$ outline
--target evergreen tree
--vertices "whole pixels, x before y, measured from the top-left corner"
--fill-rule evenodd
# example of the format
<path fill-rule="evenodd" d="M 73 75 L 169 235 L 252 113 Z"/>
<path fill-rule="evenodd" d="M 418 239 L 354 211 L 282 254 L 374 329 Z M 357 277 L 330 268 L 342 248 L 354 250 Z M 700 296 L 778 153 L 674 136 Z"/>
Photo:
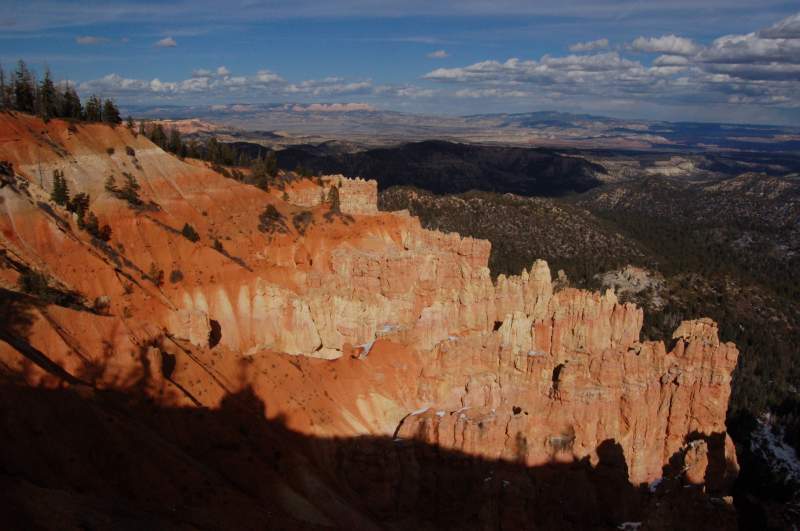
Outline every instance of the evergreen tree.
<path fill-rule="evenodd" d="M 139 130 L 138 132 L 140 135 L 147 136 L 146 131 L 145 122 L 144 120 L 140 120 L 139 125 Z"/>
<path fill-rule="evenodd" d="M 112 99 L 106 99 L 102 107 L 102 121 L 115 126 L 123 122 L 118 109 L 114 103 Z"/>
<path fill-rule="evenodd" d="M 39 99 L 38 110 L 38 114 L 43 118 L 45 122 L 51 118 L 59 116 L 58 101 L 58 96 L 56 88 L 52 80 L 49 69 L 47 69 L 40 84 L 38 93 Z"/>
<path fill-rule="evenodd" d="M 127 118 L 126 123 L 127 128 L 131 131 L 133 132 L 134 126 L 134 122 L 132 116 L 129 115 Z"/>
<path fill-rule="evenodd" d="M 69 201 L 69 193 L 68 186 L 62 172 L 58 170 L 53 170 L 53 188 L 51 194 L 51 200 L 57 204 L 65 207 Z"/>
<path fill-rule="evenodd" d="M 173 127 L 170 131 L 169 139 L 167 145 L 167 149 L 171 152 L 176 154 L 180 154 L 183 145 L 180 133 L 177 129 Z"/>
<path fill-rule="evenodd" d="M 64 91 L 62 102 L 61 116 L 68 119 L 79 120 L 82 118 L 82 106 L 80 98 L 75 90 L 71 85 L 67 85 Z"/>
<path fill-rule="evenodd" d="M 276 153 L 275 151 L 271 151 L 267 157 L 266 162 L 266 171 L 269 176 L 274 178 L 277 174 L 278 170 L 278 165 Z"/>
<path fill-rule="evenodd" d="M 7 90 L 5 72 L 0 64 L 0 109 L 5 110 L 10 109 L 10 98 L 8 98 L 8 94 Z"/>
<path fill-rule="evenodd" d="M 114 177 L 113 175 L 109 175 L 105 182 L 105 190 L 113 194 L 117 194 L 118 190 L 116 186 L 116 182 Z"/>
<path fill-rule="evenodd" d="M 96 236 L 100 239 L 107 242 L 111 239 L 112 229 L 108 224 L 103 224 L 100 228 L 98 233 Z"/>
<path fill-rule="evenodd" d="M 78 218 L 80 219 L 84 219 L 84 221 L 81 228 L 85 230 L 89 233 L 93 235 L 97 234 L 99 230 L 99 220 L 93 212 L 89 211 L 84 218 Z"/>
<path fill-rule="evenodd" d="M 149 137 L 152 142 L 157 145 L 163 149 L 166 149 L 167 143 L 167 137 L 162 125 L 160 124 L 161 123 L 157 124 L 151 129 Z"/>
<path fill-rule="evenodd" d="M 35 109 L 35 86 L 33 78 L 24 61 L 20 60 L 17 65 L 17 69 L 15 73 L 13 92 L 14 92 L 14 106 L 16 110 L 28 113 L 33 113 Z"/>
<path fill-rule="evenodd" d="M 88 211 L 90 202 L 90 196 L 85 193 L 78 193 L 72 198 L 71 198 L 66 205 L 68 210 L 77 214 L 79 227 L 82 225 L 85 213 Z"/>
<path fill-rule="evenodd" d="M 124 173 L 126 180 L 124 186 L 119 192 L 119 197 L 125 200 L 130 204 L 136 206 L 141 205 L 142 201 L 139 197 L 138 192 L 140 185 L 132 174 L 128 173 Z"/>
<path fill-rule="evenodd" d="M 184 237 L 193 242 L 196 242 L 200 240 L 200 235 L 196 231 L 193 226 L 186 222 L 183 227 L 181 232 Z"/>
<path fill-rule="evenodd" d="M 93 122 L 97 122 L 101 121 L 102 117 L 102 102 L 96 95 L 92 95 L 87 101 L 85 108 L 85 117 L 86 121 Z"/>
<path fill-rule="evenodd" d="M 329 192 L 328 199 L 329 204 L 330 202 L 330 211 L 336 213 L 341 213 L 340 204 L 339 188 L 336 186 L 332 186 Z"/>

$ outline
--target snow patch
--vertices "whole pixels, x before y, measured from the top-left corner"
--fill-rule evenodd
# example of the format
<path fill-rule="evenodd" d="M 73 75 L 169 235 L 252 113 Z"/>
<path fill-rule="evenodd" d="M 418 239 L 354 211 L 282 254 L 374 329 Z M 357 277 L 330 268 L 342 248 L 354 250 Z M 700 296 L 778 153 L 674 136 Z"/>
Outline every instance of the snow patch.
<path fill-rule="evenodd" d="M 658 478 L 648 485 L 648 489 L 650 493 L 655 493 L 659 485 L 663 482 L 664 478 Z"/>
<path fill-rule="evenodd" d="M 395 331 L 399 329 L 399 325 L 390 323 L 387 323 L 382 325 L 378 332 L 379 333 L 383 334 L 387 334 Z"/>
<path fill-rule="evenodd" d="M 795 483 L 800 484 L 800 460 L 796 452 L 792 447 L 785 443 L 783 427 L 775 423 L 770 414 L 764 414 L 758 421 L 758 425 L 751 435 L 750 447 L 753 453 L 765 461 L 769 466 L 774 474 L 786 483 Z"/>
<path fill-rule="evenodd" d="M 429 410 L 430 406 L 429 405 L 425 405 L 418 409 L 411 412 L 409 415 L 413 415 L 413 416 L 422 414 Z"/>
<path fill-rule="evenodd" d="M 376 340 L 374 339 L 371 340 L 364 344 L 359 346 L 362 350 L 363 351 L 359 354 L 358 359 L 362 360 L 366 358 L 369 354 Z"/>

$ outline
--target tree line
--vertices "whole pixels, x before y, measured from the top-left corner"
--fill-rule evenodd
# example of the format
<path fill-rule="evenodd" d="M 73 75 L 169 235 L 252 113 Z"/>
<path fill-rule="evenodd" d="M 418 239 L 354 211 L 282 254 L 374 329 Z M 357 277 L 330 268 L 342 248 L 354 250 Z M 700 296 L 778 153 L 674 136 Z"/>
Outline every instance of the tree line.
<path fill-rule="evenodd" d="M 182 158 L 193 158 L 210 162 L 214 170 L 225 176 L 266 189 L 274 182 L 278 172 L 278 163 L 275 151 L 259 151 L 255 153 L 250 153 L 243 149 L 238 149 L 232 144 L 221 142 L 213 136 L 203 141 L 193 140 L 185 140 L 178 129 L 172 126 L 168 131 L 161 123 L 139 120 L 138 133 L 146 137 L 161 148 Z M 134 125 L 132 119 L 128 117 L 127 126 L 133 130 Z M 249 168 L 249 174 L 245 174 L 237 168 Z M 230 172 L 226 167 L 234 167 Z"/>
<path fill-rule="evenodd" d="M 101 122 L 116 125 L 123 122 L 120 112 L 113 100 L 92 95 L 83 103 L 74 86 L 67 82 L 55 83 L 48 68 L 40 81 L 35 72 L 29 68 L 23 60 L 19 60 L 14 71 L 7 73 L 0 64 L 0 111 L 16 111 L 36 115 L 47 121 L 53 117 L 76 121 Z M 163 124 L 140 121 L 137 132 L 133 118 L 129 116 L 126 121 L 129 130 L 145 136 L 161 148 L 182 158 L 189 157 L 211 162 L 214 169 L 225 176 L 266 189 L 274 182 L 278 172 L 278 165 L 275 152 L 266 150 L 252 153 L 211 137 L 204 141 L 184 140 L 179 130 L 175 128 L 165 129 Z M 248 175 L 237 169 L 230 171 L 225 167 L 250 168 Z"/>
<path fill-rule="evenodd" d="M 7 74 L 0 65 L 0 111 L 17 111 L 37 115 L 46 121 L 52 118 L 59 118 L 91 122 L 103 122 L 115 125 L 122 122 L 119 110 L 112 99 L 102 99 L 94 94 L 83 104 L 75 88 L 67 82 L 58 84 L 53 81 L 50 71 L 46 69 L 42 79 L 38 81 L 35 72 L 28 68 L 25 61 L 19 60 L 14 71 Z"/>

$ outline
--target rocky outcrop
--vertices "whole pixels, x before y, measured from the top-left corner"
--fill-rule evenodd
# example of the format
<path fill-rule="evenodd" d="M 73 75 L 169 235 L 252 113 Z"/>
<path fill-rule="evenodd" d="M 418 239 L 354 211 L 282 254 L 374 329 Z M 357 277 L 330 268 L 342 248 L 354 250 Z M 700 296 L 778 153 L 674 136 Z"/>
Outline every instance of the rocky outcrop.
<path fill-rule="evenodd" d="M 373 180 L 365 180 L 360 178 L 350 179 L 340 175 L 320 176 L 313 181 L 305 180 L 290 184 L 286 190 L 288 203 L 305 208 L 317 207 L 327 201 L 332 187 L 338 188 L 341 211 L 345 214 L 377 214 L 377 182 Z"/>
<path fill-rule="evenodd" d="M 268 404 L 267 413 L 295 432 L 314 437 L 381 437 L 398 444 L 421 444 L 483 463 L 470 474 L 481 475 L 499 462 L 527 471 L 560 464 L 584 477 L 588 470 L 631 488 L 658 481 L 677 456 L 684 459 L 688 484 L 704 483 L 722 493 L 736 474 L 736 459 L 725 431 L 725 414 L 738 353 L 734 344 L 719 342 L 717 326 L 707 318 L 685 322 L 676 330 L 673 345 L 640 340 L 643 311 L 630 303 L 620 303 L 614 293 L 555 288 L 548 265 L 538 260 L 519 275 L 492 277 L 487 266 L 491 246 L 485 241 L 426 230 L 406 212 L 377 212 L 376 182 L 332 176 L 289 183 L 285 192 L 264 191 L 224 178 L 197 161 L 181 162 L 122 127 L 81 126 L 74 131 L 58 119 L 45 124 L 29 117 L 0 116 L 0 158 L 14 163 L 14 185 L 0 188 L 0 242 L 7 265 L 0 270 L 0 284 L 30 307 L 4 336 L 24 339 L 0 342 L 0 361 L 31 384 L 61 386 L 66 374 L 94 388 L 137 389 L 165 404 L 220 407 L 228 396 L 246 388 Z M 320 441 L 311 456 L 325 471 L 348 462 L 379 471 L 383 482 L 363 485 L 355 474 L 342 476 L 346 489 L 368 488 L 370 500 L 417 507 L 424 492 L 386 478 L 385 470 L 416 470 L 424 478 L 436 459 L 397 450 L 365 451 L 363 444 L 334 451 Z M 49 202 L 48 171 L 63 170 L 72 191 L 92 194 L 91 209 L 113 229 L 108 245 L 89 237 L 66 210 Z M 32 302 L 16 292 L 25 271 L 41 271 L 51 288 L 78 293 L 86 302 L 104 298 L 102 313 L 77 301 L 71 308 Z M 104 190 L 105 177 L 125 172 L 139 180 L 144 208 L 132 208 Z M 269 205 L 286 229 L 269 233 L 258 220 Z M 332 215 L 326 199 L 331 186 L 338 186 L 341 215 Z M 313 500 L 314 489 L 305 484 L 304 502 L 330 508 L 332 501 Z M 514 494 L 524 515 L 524 500 L 539 479 Z M 185 238 L 179 229 L 188 223 L 199 233 L 197 241 Z M 490 482 L 494 501 L 506 492 L 503 482 Z M 293 221 L 306 210 L 307 227 Z"/>

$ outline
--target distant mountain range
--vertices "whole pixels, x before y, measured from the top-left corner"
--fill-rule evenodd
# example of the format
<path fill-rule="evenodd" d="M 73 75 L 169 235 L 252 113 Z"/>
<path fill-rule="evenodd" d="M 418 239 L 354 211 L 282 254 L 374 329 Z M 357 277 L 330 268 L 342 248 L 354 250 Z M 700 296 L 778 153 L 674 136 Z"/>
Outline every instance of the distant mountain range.
<path fill-rule="evenodd" d="M 198 119 L 214 123 L 241 138 L 244 131 L 270 132 L 304 142 L 331 140 L 345 140 L 369 146 L 436 139 L 488 144 L 519 146 L 540 146 L 564 148 L 654 150 L 800 152 L 800 127 L 761 125 L 633 120 L 550 111 L 509 114 L 486 114 L 463 116 L 436 116 L 384 111 L 357 110 L 353 111 L 313 110 L 303 104 L 231 104 L 192 106 L 132 106 L 123 110 L 138 118 L 163 119 Z"/>

